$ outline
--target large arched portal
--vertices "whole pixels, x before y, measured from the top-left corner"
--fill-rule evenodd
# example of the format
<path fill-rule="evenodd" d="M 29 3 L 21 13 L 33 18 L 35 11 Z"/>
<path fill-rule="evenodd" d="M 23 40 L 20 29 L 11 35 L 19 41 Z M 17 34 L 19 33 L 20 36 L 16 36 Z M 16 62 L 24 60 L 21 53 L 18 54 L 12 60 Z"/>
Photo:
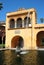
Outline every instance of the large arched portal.
<path fill-rule="evenodd" d="M 20 36 L 16 36 L 12 38 L 11 42 L 11 46 L 12 48 L 16 48 L 18 45 L 21 49 L 24 45 L 24 41 L 22 37 Z"/>
<path fill-rule="evenodd" d="M 37 46 L 41 48 L 43 48 L 44 46 L 44 31 L 40 31 L 37 35 Z"/>

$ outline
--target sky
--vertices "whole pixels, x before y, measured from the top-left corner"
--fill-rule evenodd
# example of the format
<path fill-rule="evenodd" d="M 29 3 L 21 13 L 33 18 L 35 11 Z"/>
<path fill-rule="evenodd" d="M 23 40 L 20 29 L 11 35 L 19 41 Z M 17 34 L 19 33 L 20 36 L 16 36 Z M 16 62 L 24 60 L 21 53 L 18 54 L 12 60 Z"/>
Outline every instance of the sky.
<path fill-rule="evenodd" d="M 0 21 L 5 21 L 6 23 L 6 14 L 9 12 L 14 12 L 20 8 L 30 9 L 31 8 L 35 8 L 37 13 L 37 22 L 40 23 L 40 18 L 44 18 L 44 0 L 0 0 L 1 3 L 3 3 L 3 7 L 1 11 L 0 9 Z"/>

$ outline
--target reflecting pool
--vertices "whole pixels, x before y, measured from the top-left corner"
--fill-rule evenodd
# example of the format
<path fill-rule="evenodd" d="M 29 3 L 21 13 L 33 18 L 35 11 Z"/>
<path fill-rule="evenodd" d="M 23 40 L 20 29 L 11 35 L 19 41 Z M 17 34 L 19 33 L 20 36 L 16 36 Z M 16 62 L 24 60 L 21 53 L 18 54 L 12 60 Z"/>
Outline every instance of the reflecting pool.
<path fill-rule="evenodd" d="M 15 50 L 5 50 L 1 51 L 0 49 L 0 65 L 44 65 L 44 51 L 37 51 L 33 50 L 35 51 L 31 50 L 26 54 L 20 54 L 20 56 L 17 56 L 17 53 L 15 53 Z"/>

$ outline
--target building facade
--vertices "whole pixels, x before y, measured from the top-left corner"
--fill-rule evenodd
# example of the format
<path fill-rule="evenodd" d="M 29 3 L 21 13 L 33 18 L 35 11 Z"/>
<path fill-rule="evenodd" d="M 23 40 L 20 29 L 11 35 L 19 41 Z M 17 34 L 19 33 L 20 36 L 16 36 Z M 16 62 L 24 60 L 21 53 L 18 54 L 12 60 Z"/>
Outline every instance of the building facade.
<path fill-rule="evenodd" d="M 7 13 L 6 20 L 6 40 L 5 44 L 6 42 L 5 47 L 8 48 L 17 48 L 15 47 L 19 46 L 23 49 L 29 50 L 30 49 L 44 48 L 44 24 L 37 24 L 37 18 L 36 14 L 37 16 L 36 11 L 34 8 L 28 9 L 23 9 L 25 8 L 21 9 L 23 8 L 19 9 L 19 10 L 15 12 Z"/>

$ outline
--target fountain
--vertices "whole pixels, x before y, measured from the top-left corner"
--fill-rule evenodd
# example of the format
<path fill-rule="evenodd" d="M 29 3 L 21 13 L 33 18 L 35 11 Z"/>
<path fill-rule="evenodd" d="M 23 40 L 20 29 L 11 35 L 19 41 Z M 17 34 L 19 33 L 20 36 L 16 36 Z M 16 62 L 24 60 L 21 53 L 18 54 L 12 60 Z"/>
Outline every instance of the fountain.
<path fill-rule="evenodd" d="M 26 54 L 30 51 L 24 50 L 23 50 L 19 47 L 17 46 L 15 50 L 16 54 L 17 52 L 17 56 L 18 56 L 22 54 Z"/>

